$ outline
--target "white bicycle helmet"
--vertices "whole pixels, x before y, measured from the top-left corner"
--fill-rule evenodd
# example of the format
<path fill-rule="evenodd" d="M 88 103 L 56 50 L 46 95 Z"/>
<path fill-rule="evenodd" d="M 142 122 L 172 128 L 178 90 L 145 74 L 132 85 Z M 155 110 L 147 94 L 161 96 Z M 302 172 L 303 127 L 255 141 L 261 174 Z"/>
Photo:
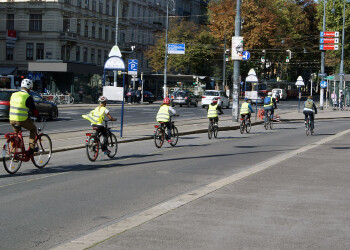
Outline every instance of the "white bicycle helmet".
<path fill-rule="evenodd" d="M 33 88 L 33 84 L 32 80 L 28 79 L 23 79 L 21 83 L 21 87 L 24 88 L 25 88 L 29 90 Z"/>
<path fill-rule="evenodd" d="M 106 102 L 109 100 L 104 96 L 100 96 L 98 100 L 98 102 Z"/>

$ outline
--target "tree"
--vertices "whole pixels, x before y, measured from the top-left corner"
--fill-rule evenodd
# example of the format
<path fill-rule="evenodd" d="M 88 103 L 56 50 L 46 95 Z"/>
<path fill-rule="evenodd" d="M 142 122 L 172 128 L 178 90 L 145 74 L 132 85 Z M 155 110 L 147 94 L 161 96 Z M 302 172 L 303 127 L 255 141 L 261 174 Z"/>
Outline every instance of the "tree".
<path fill-rule="evenodd" d="M 210 34 L 205 26 L 199 26 L 192 22 L 184 20 L 180 20 L 172 19 L 168 32 L 168 43 L 181 43 L 185 44 L 185 55 L 176 55 L 168 54 L 168 71 L 179 72 L 186 74 L 192 73 L 198 75 L 210 75 L 213 71 L 213 69 L 215 50 L 217 46 L 214 37 Z M 145 54 L 150 63 L 151 67 L 156 71 L 160 71 L 164 70 L 165 42 L 165 32 L 160 32 L 156 40 L 155 45 L 151 46 Z"/>

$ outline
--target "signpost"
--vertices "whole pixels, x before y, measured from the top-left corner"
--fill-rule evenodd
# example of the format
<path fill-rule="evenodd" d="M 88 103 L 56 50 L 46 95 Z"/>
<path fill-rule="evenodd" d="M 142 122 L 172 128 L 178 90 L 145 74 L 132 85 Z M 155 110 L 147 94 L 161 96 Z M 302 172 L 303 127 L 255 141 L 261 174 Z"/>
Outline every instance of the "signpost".
<path fill-rule="evenodd" d="M 168 44 L 168 54 L 185 54 L 185 44 Z"/>
<path fill-rule="evenodd" d="M 327 86 L 327 81 L 321 81 L 320 86 L 322 88 L 326 88 Z"/>
<path fill-rule="evenodd" d="M 339 33 L 338 31 L 332 32 L 327 31 L 325 32 L 320 32 L 320 37 L 339 37 Z"/>
<path fill-rule="evenodd" d="M 299 91 L 299 99 L 298 108 L 298 112 L 300 112 L 300 107 L 301 91 L 301 87 L 304 86 L 305 86 L 303 79 L 301 76 L 299 76 L 296 83 L 294 84 L 298 87 Z"/>
<path fill-rule="evenodd" d="M 339 38 L 320 38 L 320 43 L 339 43 Z"/>
<path fill-rule="evenodd" d="M 320 50 L 338 50 L 339 48 L 339 46 L 335 44 L 320 44 Z"/>

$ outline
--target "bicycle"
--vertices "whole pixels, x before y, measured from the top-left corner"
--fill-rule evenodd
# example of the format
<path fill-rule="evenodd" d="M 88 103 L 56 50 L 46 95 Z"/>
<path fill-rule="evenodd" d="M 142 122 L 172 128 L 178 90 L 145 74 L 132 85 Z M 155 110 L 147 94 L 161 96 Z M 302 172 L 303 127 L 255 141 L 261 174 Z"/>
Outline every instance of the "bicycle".
<path fill-rule="evenodd" d="M 49 136 L 41 131 L 45 126 L 47 121 L 43 121 L 45 122 L 43 128 L 37 128 L 37 135 L 34 142 L 35 146 L 39 151 L 32 153 L 28 150 L 25 150 L 25 146 L 23 138 L 22 131 L 20 126 L 15 125 L 18 129 L 18 133 L 14 132 L 5 134 L 6 142 L 3 148 L 3 164 L 6 171 L 10 174 L 14 174 L 18 171 L 21 166 L 22 162 L 28 162 L 30 159 L 36 167 L 40 169 L 44 168 L 50 160 L 52 155 L 52 142 Z"/>
<path fill-rule="evenodd" d="M 267 110 L 267 116 L 265 121 L 264 122 L 264 126 L 267 131 L 268 129 L 269 127 L 272 131 L 273 126 L 273 122 L 271 118 L 271 110 Z"/>
<path fill-rule="evenodd" d="M 98 127 L 93 126 L 93 130 L 97 131 L 94 133 L 86 133 L 87 138 L 86 141 L 86 151 L 88 159 L 93 162 L 97 159 L 99 152 L 102 148 L 101 143 L 102 135 L 100 131 L 99 132 Z M 108 121 L 106 119 L 104 122 L 104 127 L 107 133 L 107 149 L 111 152 L 106 155 L 110 158 L 113 158 L 116 154 L 118 149 L 118 145 L 117 138 L 113 132 L 111 130 L 111 126 L 108 125 Z"/>
<path fill-rule="evenodd" d="M 250 120 L 249 120 L 247 115 L 244 115 L 244 118 L 241 118 L 240 121 L 240 133 L 243 134 L 245 130 L 248 133 L 250 133 L 251 128 L 251 124 Z"/>
<path fill-rule="evenodd" d="M 211 139 L 214 134 L 214 137 L 217 138 L 218 130 L 218 125 L 219 124 L 215 123 L 214 119 L 209 119 L 208 134 L 208 138 Z"/>
<path fill-rule="evenodd" d="M 164 122 L 160 122 L 160 125 L 156 125 L 154 126 L 155 130 L 154 131 L 154 139 L 155 145 L 157 148 L 161 148 L 164 142 L 164 139 L 168 137 L 166 132 L 167 128 Z M 172 121 L 172 117 L 171 116 L 169 121 L 171 124 L 171 137 L 172 141 L 171 141 L 170 145 L 174 147 L 177 144 L 178 140 L 178 130 L 176 126 L 174 125 L 174 121 Z M 177 116 L 179 115 L 174 115 Z"/>
<path fill-rule="evenodd" d="M 308 115 L 305 125 L 305 129 L 306 135 L 307 137 L 309 134 L 313 135 L 314 133 L 314 132 L 311 128 L 311 122 L 310 115 Z"/>

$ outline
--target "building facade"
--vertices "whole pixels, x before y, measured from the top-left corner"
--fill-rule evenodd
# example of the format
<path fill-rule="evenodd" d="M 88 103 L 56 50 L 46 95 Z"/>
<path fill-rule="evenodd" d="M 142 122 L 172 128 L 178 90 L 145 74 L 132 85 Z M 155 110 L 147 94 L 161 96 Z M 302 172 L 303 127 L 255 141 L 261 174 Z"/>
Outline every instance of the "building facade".
<path fill-rule="evenodd" d="M 169 15 L 175 15 L 193 17 L 199 22 L 198 17 L 204 1 L 176 0 L 175 12 L 172 11 L 171 1 L 167 0 L 119 0 L 119 7 L 116 0 L 52 0 L 34 1 L 0 0 L 0 13 L 3 18 L 0 21 L 0 70 L 0 74 L 14 74 L 32 77 L 35 81 L 35 88 L 42 93 L 45 89 L 55 92 L 63 92 L 67 91 L 76 94 L 83 89 L 84 95 L 94 99 L 102 82 L 103 66 L 116 39 L 126 65 L 129 59 L 138 59 L 138 71 L 143 72 L 145 76 L 152 76 L 152 72 L 144 55 L 147 48 L 155 42 L 154 32 L 165 29 L 166 13 L 167 5 L 169 1 Z M 150 80 L 149 85 L 156 83 Z M 118 29 L 115 28 L 118 21 Z"/>

